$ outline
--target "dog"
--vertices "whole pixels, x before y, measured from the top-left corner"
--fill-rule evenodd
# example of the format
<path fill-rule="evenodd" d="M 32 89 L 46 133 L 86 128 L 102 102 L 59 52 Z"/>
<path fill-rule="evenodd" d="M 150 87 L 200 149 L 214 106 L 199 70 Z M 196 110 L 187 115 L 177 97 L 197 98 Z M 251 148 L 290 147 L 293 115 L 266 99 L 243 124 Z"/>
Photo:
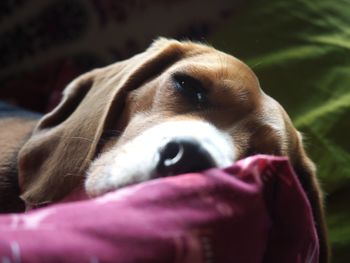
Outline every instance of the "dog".
<path fill-rule="evenodd" d="M 204 44 L 160 38 L 153 43 L 146 51 L 131 58 L 106 67 L 93 70 L 72 81 L 64 91 L 61 103 L 37 122 L 20 117 L 11 117 L 12 122 L 27 128 L 12 129 L 10 125 L 2 126 L 17 142 L 5 159 L 18 161 L 16 179 L 2 179 L 3 182 L 14 182 L 18 185 L 12 188 L 28 206 L 45 204 L 59 201 L 80 187 L 84 188 L 89 196 L 94 197 L 124 186 L 160 177 L 202 170 L 213 167 L 225 167 L 242 158 L 260 153 L 288 157 L 310 201 L 320 241 L 321 259 L 326 263 L 328 257 L 327 240 L 321 191 L 315 175 L 315 166 L 305 153 L 301 136 L 280 104 L 263 92 L 256 76 L 250 68 L 239 60 Z M 1 183 L 0 189 L 8 188 L 9 183 Z M 6 194 L 10 190 L 1 190 Z"/>

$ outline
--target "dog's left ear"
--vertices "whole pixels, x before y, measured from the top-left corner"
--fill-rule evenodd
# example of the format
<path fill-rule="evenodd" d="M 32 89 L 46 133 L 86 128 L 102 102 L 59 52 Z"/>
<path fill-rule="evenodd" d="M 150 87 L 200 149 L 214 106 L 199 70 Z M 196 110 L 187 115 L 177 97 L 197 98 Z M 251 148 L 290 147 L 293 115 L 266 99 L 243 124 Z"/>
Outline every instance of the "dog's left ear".
<path fill-rule="evenodd" d="M 79 186 L 86 170 L 91 161 L 98 153 L 99 142 L 106 127 L 111 120 L 116 120 L 123 110 L 124 101 L 128 91 L 135 89 L 162 72 L 165 68 L 181 58 L 182 52 L 182 43 L 172 40 L 160 39 L 144 52 L 131 58 L 100 69 L 94 70 L 79 77 L 66 87 L 62 101 L 53 111 L 45 115 L 39 122 L 31 137 L 21 150 L 18 157 L 19 167 L 19 181 L 22 193 L 21 198 L 29 205 L 38 205 L 60 200 L 66 196 Z"/>
<path fill-rule="evenodd" d="M 308 157 L 304 149 L 301 135 L 298 131 L 296 140 L 294 150 L 290 157 L 294 169 L 308 197 L 312 210 L 315 224 L 318 236 L 320 249 L 320 253 L 319 262 L 325 263 L 329 261 L 330 255 L 328 241 L 328 236 L 325 218 L 324 205 L 323 195 L 316 176 L 316 168 L 314 164 Z"/>

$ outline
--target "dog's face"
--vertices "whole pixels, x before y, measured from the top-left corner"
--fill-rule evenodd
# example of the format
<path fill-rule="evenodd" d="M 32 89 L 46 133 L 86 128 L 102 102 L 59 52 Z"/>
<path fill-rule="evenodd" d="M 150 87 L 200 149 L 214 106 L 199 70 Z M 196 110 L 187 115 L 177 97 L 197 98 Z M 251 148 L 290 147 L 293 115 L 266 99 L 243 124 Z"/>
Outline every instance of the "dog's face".
<path fill-rule="evenodd" d="M 209 47 L 192 43 L 190 48 L 199 52 L 174 63 L 157 76 L 138 88 L 129 92 L 125 101 L 124 110 L 112 128 L 112 131 L 120 132 L 117 137 L 111 138 L 104 145 L 99 155 L 92 163 L 89 168 L 85 185 L 89 194 L 95 196 L 122 186 L 159 177 L 201 170 L 212 167 L 226 167 L 236 160 L 254 153 L 268 153 L 278 155 L 288 155 L 288 148 L 294 134 L 287 134 L 286 127 L 288 121 L 278 103 L 262 92 L 257 77 L 245 64 L 233 57 Z M 289 132 L 296 133 L 294 129 Z"/>
<path fill-rule="evenodd" d="M 313 164 L 305 154 L 300 135 L 293 126 L 288 116 L 280 105 L 261 90 L 257 77 L 245 64 L 233 57 L 206 45 L 164 39 L 160 39 L 144 52 L 124 61 L 85 74 L 76 79 L 66 88 L 62 102 L 39 122 L 31 138 L 22 149 L 19 155 L 19 180 L 22 191 L 22 197 L 28 204 L 37 204 L 60 200 L 82 184 L 90 196 L 96 196 L 120 187 L 154 178 L 201 170 L 213 167 L 222 167 L 230 165 L 235 160 L 258 153 L 288 156 L 308 196 L 312 206 L 321 243 L 324 254 L 326 240 L 320 190 L 315 176 Z"/>

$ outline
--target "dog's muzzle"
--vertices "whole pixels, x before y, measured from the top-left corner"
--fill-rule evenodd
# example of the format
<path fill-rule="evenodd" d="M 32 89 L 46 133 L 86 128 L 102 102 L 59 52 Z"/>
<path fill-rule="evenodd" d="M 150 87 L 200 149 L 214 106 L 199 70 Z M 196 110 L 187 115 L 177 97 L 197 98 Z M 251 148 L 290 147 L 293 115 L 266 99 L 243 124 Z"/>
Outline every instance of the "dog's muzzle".
<path fill-rule="evenodd" d="M 138 183 L 157 178 L 187 173 L 196 172 L 216 167 L 221 168 L 230 165 L 236 158 L 233 140 L 222 131 L 217 129 L 209 123 L 195 120 L 187 121 L 172 121 L 164 122 L 146 130 L 136 137 L 121 146 L 117 145 L 99 156 L 90 166 L 85 183 L 85 187 L 89 196 L 97 196 L 110 191 L 132 184 Z"/>

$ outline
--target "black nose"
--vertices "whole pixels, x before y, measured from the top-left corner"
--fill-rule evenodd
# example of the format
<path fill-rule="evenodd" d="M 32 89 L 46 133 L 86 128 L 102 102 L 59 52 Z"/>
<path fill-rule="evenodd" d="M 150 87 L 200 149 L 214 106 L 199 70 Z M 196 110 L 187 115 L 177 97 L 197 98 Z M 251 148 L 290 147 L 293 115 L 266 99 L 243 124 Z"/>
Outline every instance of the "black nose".
<path fill-rule="evenodd" d="M 159 151 L 159 162 L 157 166 L 157 174 L 160 176 L 166 176 L 184 173 L 193 172 L 204 170 L 215 166 L 215 162 L 207 151 L 197 142 L 192 139 L 188 138 L 183 138 L 179 139 L 174 139 L 166 143 Z"/>

